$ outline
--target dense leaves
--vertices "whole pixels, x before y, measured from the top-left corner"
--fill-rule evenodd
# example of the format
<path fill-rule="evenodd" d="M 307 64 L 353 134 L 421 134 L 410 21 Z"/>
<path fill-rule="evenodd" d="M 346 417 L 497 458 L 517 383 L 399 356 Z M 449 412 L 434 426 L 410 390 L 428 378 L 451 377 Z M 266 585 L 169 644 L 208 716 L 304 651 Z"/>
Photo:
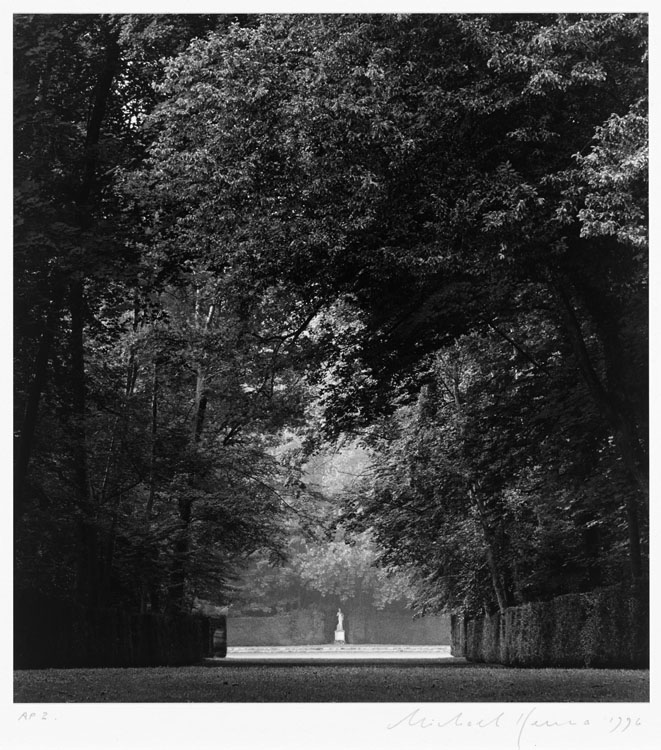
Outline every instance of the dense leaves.
<path fill-rule="evenodd" d="M 590 588 L 621 579 L 628 560 L 622 540 L 625 515 L 623 497 L 632 491 L 629 478 L 615 459 L 608 436 L 580 381 L 568 379 L 556 363 L 536 347 L 531 353 L 548 372 L 541 375 L 508 343 L 493 334 L 489 337 L 467 336 L 435 357 L 429 379 L 415 405 L 404 406 L 367 436 L 376 454 L 374 476 L 347 499 L 347 506 L 354 528 L 372 528 L 389 565 L 418 572 L 418 607 L 423 610 L 443 607 L 480 611 Z"/>
<path fill-rule="evenodd" d="M 208 256 L 171 258 L 144 230 L 141 209 L 117 189 L 121 172 L 142 157 L 145 138 L 138 125 L 158 100 L 153 87 L 163 73 L 163 55 L 176 55 L 195 36 L 230 24 L 231 17 L 108 16 L 17 16 L 16 21 L 15 285 L 16 289 L 16 583 L 94 602 L 140 609 L 187 608 L 197 595 L 222 600 L 240 562 L 257 549 L 281 549 L 283 505 L 277 492 L 296 468 L 279 466 L 272 449 L 284 424 L 300 420 L 303 409 L 301 379 L 292 369 L 294 350 L 306 322 L 284 308 L 285 291 L 277 285 L 257 295 L 238 278 L 210 274 Z"/>
<path fill-rule="evenodd" d="M 65 553 L 79 562 L 55 567 L 66 589 L 92 558 L 143 606 L 184 606 L 214 578 L 226 590 L 234 562 L 264 547 L 278 556 L 291 529 L 278 515 L 291 499 L 291 466 L 278 466 L 275 445 L 286 426 L 305 431 L 305 446 L 359 432 L 372 453 L 375 476 L 345 502 L 345 525 L 378 543 L 382 562 L 417 579 L 420 608 L 492 609 L 647 573 L 647 18 L 637 14 L 413 15 L 226 16 L 102 16 L 17 18 L 16 201 L 18 423 L 17 482 L 27 569 L 52 556 L 64 529 L 78 524 L 81 543 Z M 319 547 L 302 552 L 310 570 L 330 552 Z"/>

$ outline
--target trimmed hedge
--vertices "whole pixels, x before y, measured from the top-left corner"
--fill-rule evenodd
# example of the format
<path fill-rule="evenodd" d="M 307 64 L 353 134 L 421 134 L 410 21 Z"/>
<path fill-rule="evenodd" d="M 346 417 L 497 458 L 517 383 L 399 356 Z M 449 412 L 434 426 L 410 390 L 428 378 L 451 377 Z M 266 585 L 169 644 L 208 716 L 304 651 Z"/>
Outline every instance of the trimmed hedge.
<path fill-rule="evenodd" d="M 538 602 L 510 608 L 494 615 L 470 619 L 457 615 L 452 616 L 452 655 L 465 656 L 469 661 L 499 663 L 512 666 L 531 667 L 582 667 L 649 668 L 649 606 L 644 598 L 624 585 L 586 593 L 565 595 L 547 602 Z"/>
<path fill-rule="evenodd" d="M 130 614 L 116 609 L 93 609 L 72 603 L 48 598 L 33 592 L 19 591 L 14 595 L 14 665 L 16 669 L 70 667 L 174 666 L 194 663 L 220 650 L 220 644 L 214 649 L 214 632 L 224 633 L 224 623 L 197 615 Z"/>
<path fill-rule="evenodd" d="M 367 610 L 363 612 L 347 613 L 347 637 L 349 643 L 395 644 L 408 645 L 445 645 L 450 643 L 451 635 L 449 617 L 445 615 L 428 615 L 414 619 L 410 613 L 398 614 L 388 612 Z"/>
<path fill-rule="evenodd" d="M 333 643 L 337 618 L 335 608 L 320 609 L 312 607 L 268 616 L 229 616 L 229 641 L 231 646 L 269 646 L 314 645 Z M 346 641 L 350 644 L 395 644 L 444 645 L 450 642 L 451 629 L 448 615 L 428 616 L 415 619 L 410 613 L 381 611 L 370 608 L 361 609 L 345 609 L 345 621 Z"/>
<path fill-rule="evenodd" d="M 229 631 L 228 637 L 232 646 L 283 646 L 303 644 L 309 645 L 322 644 L 328 642 L 324 635 L 325 616 L 321 610 L 314 608 L 307 608 L 273 615 L 258 617 L 229 617 L 228 627 Z"/>
<path fill-rule="evenodd" d="M 464 616 L 456 614 L 452 614 L 450 617 L 451 639 L 451 655 L 457 657 L 465 657 L 466 641 L 466 620 Z"/>

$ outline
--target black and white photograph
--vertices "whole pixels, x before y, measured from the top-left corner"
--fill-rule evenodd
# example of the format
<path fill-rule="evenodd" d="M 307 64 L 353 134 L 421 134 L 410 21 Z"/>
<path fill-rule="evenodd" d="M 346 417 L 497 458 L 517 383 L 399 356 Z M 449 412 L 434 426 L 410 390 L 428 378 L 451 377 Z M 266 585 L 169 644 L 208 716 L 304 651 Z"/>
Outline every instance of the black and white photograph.
<path fill-rule="evenodd" d="M 9 520 L 12 689 L 5 725 L 11 748 L 483 748 L 651 748 L 661 726 L 650 704 L 650 356 L 649 200 L 650 13 L 631 8 L 380 7 L 277 8 L 219 4 L 209 8 L 14 9 L 10 15 L 12 129 L 5 147 L 12 184 L 12 258 L 7 273 L 13 382 L 13 525 Z M 75 723 L 74 714 L 99 717 L 91 731 Z"/>

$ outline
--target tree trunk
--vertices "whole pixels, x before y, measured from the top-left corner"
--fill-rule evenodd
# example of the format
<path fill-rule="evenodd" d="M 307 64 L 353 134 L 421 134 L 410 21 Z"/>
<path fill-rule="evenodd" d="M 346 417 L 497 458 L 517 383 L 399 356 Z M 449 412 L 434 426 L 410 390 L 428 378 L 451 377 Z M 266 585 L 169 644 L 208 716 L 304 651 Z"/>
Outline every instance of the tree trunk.
<path fill-rule="evenodd" d="M 40 400 L 48 378 L 48 363 L 52 346 L 56 321 L 59 315 L 64 296 L 64 283 L 58 282 L 55 286 L 55 290 L 41 337 L 33 371 L 33 378 L 30 386 L 18 444 L 15 471 L 15 520 L 19 520 L 24 510 L 24 494 L 28 476 L 29 465 L 32 452 Z M 96 149 L 107 102 L 120 53 L 116 35 L 113 35 L 108 44 L 104 65 L 97 80 L 97 85 L 84 145 L 85 157 L 83 173 L 77 199 L 79 209 L 88 202 L 94 175 L 96 160 Z M 45 73 L 40 82 L 38 95 L 44 98 L 50 77 L 49 67 L 45 65 Z"/>
<path fill-rule="evenodd" d="M 638 508 L 633 498 L 628 497 L 626 501 L 626 507 L 631 569 L 632 578 L 636 581 L 641 580 L 643 576 L 643 569 L 638 512 Z"/>
<path fill-rule="evenodd" d="M 180 498 L 178 504 L 181 527 L 175 546 L 172 576 L 172 582 L 170 590 L 170 605 L 173 610 L 181 610 L 185 608 L 186 563 L 190 550 L 190 524 L 192 516 L 192 501 L 190 497 Z M 199 365 L 197 379 L 192 441 L 194 446 L 200 442 L 203 429 L 207 398 L 204 392 L 204 374 L 201 366 Z M 195 480 L 193 472 L 190 479 L 192 485 Z"/>
<path fill-rule="evenodd" d="M 99 547 L 96 512 L 89 474 L 86 429 L 86 391 L 84 366 L 84 301 L 83 284 L 80 279 L 71 283 L 70 297 L 71 333 L 70 341 L 71 361 L 70 381 L 72 390 L 71 405 L 72 453 L 75 481 L 74 486 L 79 516 L 79 540 L 77 586 L 77 596 L 83 602 L 91 605 L 95 604 L 99 591 Z"/>
<path fill-rule="evenodd" d="M 476 506 L 484 538 L 486 559 L 490 574 L 491 580 L 499 611 L 503 612 L 510 604 L 509 597 L 504 582 L 504 577 L 500 568 L 498 557 L 496 553 L 493 532 L 487 515 L 486 508 L 477 488 L 474 479 L 467 488 L 469 499 Z M 455 409 L 459 415 L 464 411 L 459 387 L 460 375 L 458 364 L 454 361 L 449 390 L 453 398 Z M 460 431 L 464 433 L 463 424 Z"/>
<path fill-rule="evenodd" d="M 155 361 L 153 366 L 152 387 L 151 416 L 151 435 L 150 448 L 149 471 L 149 492 L 146 510 L 146 518 L 150 520 L 154 504 L 156 488 L 156 449 L 158 422 L 158 398 L 159 392 L 158 361 Z"/>
<path fill-rule="evenodd" d="M 625 393 L 626 386 L 622 381 L 622 363 L 615 361 L 624 357 L 622 349 L 613 339 L 616 335 L 613 329 L 614 321 L 598 324 L 607 372 L 611 381 L 608 388 L 601 381 L 591 360 L 576 313 L 566 290 L 561 282 L 556 281 L 554 287 L 557 296 L 566 334 L 586 384 L 602 416 L 612 433 L 615 444 L 626 467 L 645 501 L 649 500 L 649 481 L 646 469 L 645 452 L 638 437 L 631 410 L 627 405 Z M 634 497 L 628 496 L 625 501 L 627 518 L 631 572 L 634 579 L 639 579 L 643 572 L 637 502 Z M 591 307 L 596 303 L 592 298 Z M 594 318 L 601 319 L 601 315 Z"/>
<path fill-rule="evenodd" d="M 174 555 L 169 596 L 169 607 L 171 611 L 186 611 L 186 571 L 190 548 L 189 529 L 192 516 L 192 501 L 190 497 L 179 498 L 178 507 L 181 524 L 180 532 L 174 546 Z"/>
<path fill-rule="evenodd" d="M 60 312 L 63 299 L 63 289 L 59 286 L 54 293 L 43 328 L 34 364 L 32 369 L 33 375 L 28 391 L 24 414 L 20 429 L 16 454 L 16 459 L 14 477 L 14 522 L 18 523 L 25 509 L 25 492 L 30 461 L 34 443 L 34 439 L 38 417 L 40 400 L 48 379 L 48 366 L 55 334 L 55 328 Z"/>
<path fill-rule="evenodd" d="M 205 391 L 205 376 L 201 365 L 198 365 L 197 372 L 196 392 L 195 401 L 193 435 L 193 442 L 196 446 L 201 440 L 202 433 L 206 411 L 207 403 L 207 395 Z"/>
<path fill-rule="evenodd" d="M 117 436 L 120 426 L 124 428 L 130 420 L 129 407 L 134 392 L 138 369 L 138 363 L 134 346 L 131 344 L 124 388 L 124 398 L 120 414 L 114 420 L 111 442 L 108 454 L 101 488 L 98 499 L 98 505 L 105 510 L 107 489 L 112 468 L 115 463 L 116 448 L 118 443 Z M 116 492 L 110 504 L 110 527 L 103 541 L 104 551 L 99 586 L 99 601 L 103 602 L 109 591 L 112 578 L 112 567 L 114 563 L 114 557 L 119 510 L 122 500 L 122 492 Z M 135 334 L 138 330 L 139 324 L 139 301 L 135 294 L 132 329 Z"/>
<path fill-rule="evenodd" d="M 190 553 L 190 525 L 192 517 L 192 501 L 191 497 L 179 498 L 179 515 L 182 524 L 179 536 L 175 545 L 170 592 L 170 608 L 176 610 L 185 609 L 186 563 Z M 201 440 L 206 413 L 207 399 L 204 367 L 201 361 L 197 366 L 197 370 L 192 435 L 192 446 L 194 451 Z M 213 320 L 215 305 L 210 305 L 204 324 L 204 331 L 207 331 Z M 199 298 L 196 289 L 195 318 L 199 320 Z M 195 473 L 191 472 L 190 483 L 192 487 L 195 481 Z"/>
<path fill-rule="evenodd" d="M 84 354 L 84 281 L 82 274 L 70 285 L 72 396 L 74 431 L 73 452 L 78 500 L 81 514 L 79 523 L 80 543 L 78 566 L 77 595 L 82 601 L 91 605 L 97 604 L 100 593 L 102 557 L 93 493 L 90 480 L 88 462 L 85 417 L 86 406 Z M 86 231 L 92 223 L 92 214 L 89 204 L 93 189 L 98 158 L 97 150 L 103 121 L 119 58 L 119 47 L 116 34 L 109 36 L 104 63 L 98 74 L 84 145 L 84 163 L 77 199 L 78 220 L 81 230 Z"/>
<path fill-rule="evenodd" d="M 490 573 L 492 585 L 498 606 L 500 612 L 504 612 L 510 604 L 509 597 L 503 579 L 494 545 L 493 534 L 487 515 L 485 506 L 478 492 L 471 488 L 469 495 L 477 507 L 484 538 L 486 559 Z"/>
<path fill-rule="evenodd" d="M 85 143 L 85 158 L 78 200 L 79 205 L 85 205 L 89 198 L 94 183 L 97 160 L 97 149 L 108 100 L 117 69 L 120 55 L 120 50 L 116 33 L 112 33 L 109 38 L 104 62 L 97 78 L 94 99 L 87 128 Z"/>

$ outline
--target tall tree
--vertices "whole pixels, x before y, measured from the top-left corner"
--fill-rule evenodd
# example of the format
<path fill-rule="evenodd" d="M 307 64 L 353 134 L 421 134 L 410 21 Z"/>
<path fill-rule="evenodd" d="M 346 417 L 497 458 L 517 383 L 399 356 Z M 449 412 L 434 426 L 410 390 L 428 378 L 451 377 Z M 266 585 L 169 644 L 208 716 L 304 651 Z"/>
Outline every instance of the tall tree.
<path fill-rule="evenodd" d="M 416 394 L 428 375 L 425 358 L 464 335 L 499 338 L 530 366 L 535 389 L 544 387 L 575 404 L 574 378 L 580 377 L 592 407 L 571 439 L 585 441 L 590 462 L 601 456 L 627 489 L 623 492 L 632 576 L 639 579 L 645 569 L 644 532 L 638 521 L 646 516 L 646 352 L 645 177 L 646 18 L 634 14 L 548 15 L 485 15 L 264 17 L 254 29 L 234 28 L 194 45 L 171 65 L 163 91 L 164 101 L 152 120 L 155 138 L 142 180 L 163 210 L 155 214 L 155 226 L 175 244 L 222 243 L 222 267 L 265 286 L 277 278 L 311 310 L 320 310 L 313 330 L 326 367 L 315 369 L 330 432 L 363 427 Z M 507 603 L 506 585 L 496 563 L 496 539 L 489 513 L 475 483 L 467 482 L 492 561 L 490 576 L 501 604 Z M 534 460 L 535 413 L 523 412 L 523 445 L 513 472 Z M 509 415 L 497 402 L 483 417 L 494 431 Z M 607 199 L 608 179 L 618 180 L 619 192 Z M 615 206 L 622 211 L 620 222 L 608 218 Z M 566 419 L 562 408 L 546 423 Z"/>
<path fill-rule="evenodd" d="M 119 599 L 127 606 L 146 606 L 166 585 L 176 533 L 162 506 L 163 488 L 180 480 L 163 466 L 181 447 L 195 458 L 193 446 L 202 446 L 208 374 L 204 374 L 207 340 L 182 349 L 186 366 L 198 366 L 197 382 L 192 385 L 177 370 L 162 333 L 169 310 L 161 295 L 179 293 L 187 258 L 176 258 L 176 269 L 163 267 L 142 231 L 142 214 L 116 190 L 116 172 L 142 158 L 145 136 L 138 126 L 157 101 L 153 84 L 163 75 L 164 58 L 183 50 L 193 38 L 235 21 L 251 24 L 251 18 L 223 16 L 21 15 L 15 17 L 15 283 L 16 463 L 17 583 L 55 590 L 91 603 Z M 229 528 L 225 551 L 214 561 L 207 558 L 201 578 L 215 568 L 220 591 L 227 562 L 257 543 L 268 544 L 277 531 L 269 519 L 277 514 L 273 500 L 264 501 L 264 527 L 250 530 L 265 494 L 257 489 L 251 513 L 241 522 L 232 505 L 214 533 L 224 525 Z M 167 401 L 180 399 L 177 382 L 187 396 L 197 393 L 189 446 L 180 442 L 177 423 Z M 274 473 L 263 451 L 259 451 L 244 486 Z M 253 431 L 256 418 L 251 414 L 237 421 Z M 241 390 L 239 370 L 235 371 L 234 395 Z M 173 371 L 180 381 L 163 382 Z M 144 485 L 148 486 L 147 504 L 143 504 Z M 202 326 L 192 326 L 194 340 Z M 269 406 L 261 404 L 262 419 Z M 229 347 L 234 330 L 224 342 Z"/>

